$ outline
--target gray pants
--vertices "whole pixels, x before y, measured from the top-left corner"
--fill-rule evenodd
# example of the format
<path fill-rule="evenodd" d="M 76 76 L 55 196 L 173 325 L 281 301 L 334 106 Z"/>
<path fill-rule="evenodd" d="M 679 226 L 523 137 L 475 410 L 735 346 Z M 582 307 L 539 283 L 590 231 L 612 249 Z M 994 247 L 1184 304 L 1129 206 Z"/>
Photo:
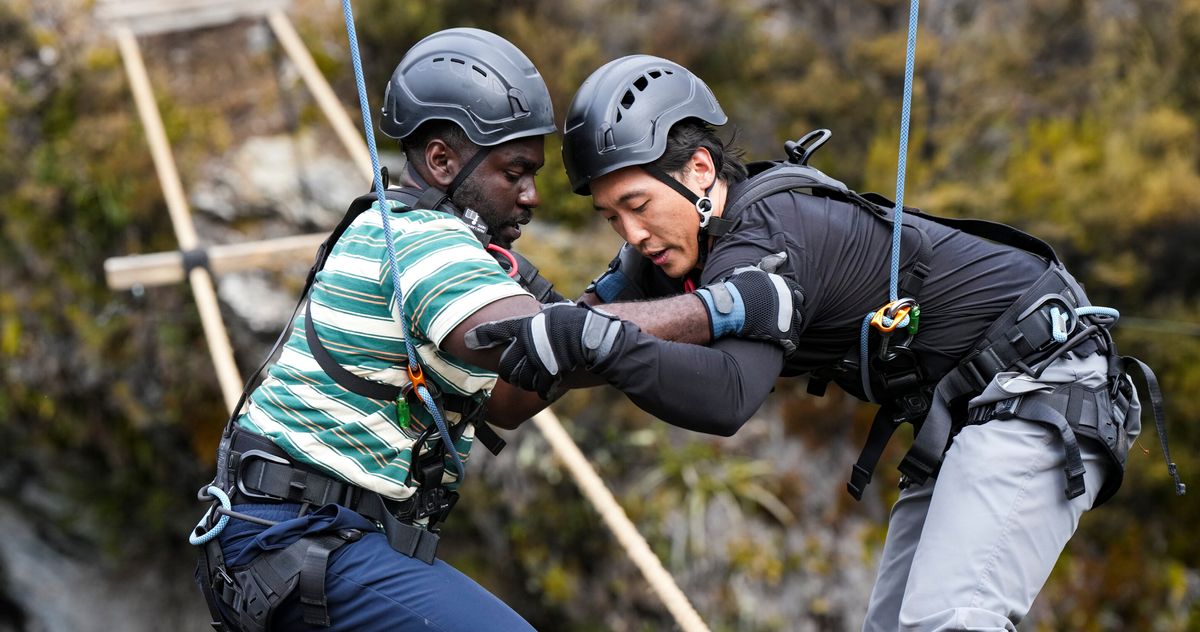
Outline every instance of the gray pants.
<path fill-rule="evenodd" d="M 903 491 L 893 508 L 876 583 L 869 603 L 864 631 L 1013 630 L 1027 613 L 1084 512 L 1090 509 L 1111 463 L 1102 446 L 1082 439 L 1079 448 L 1086 468 L 1086 493 L 1069 501 L 1066 497 L 1062 442 L 1056 431 L 1044 425 L 1017 418 L 964 428 L 953 441 L 937 478 Z M 1018 373 L 1001 373 L 971 405 L 985 405 L 1027 392 L 1050 389 L 1056 384 L 1079 382 L 1085 386 L 1097 386 L 1106 380 L 1107 362 L 1101 354 L 1080 358 L 1068 353 L 1035 380 Z M 1126 424 L 1132 440 L 1140 430 L 1139 406 L 1133 405 Z"/>

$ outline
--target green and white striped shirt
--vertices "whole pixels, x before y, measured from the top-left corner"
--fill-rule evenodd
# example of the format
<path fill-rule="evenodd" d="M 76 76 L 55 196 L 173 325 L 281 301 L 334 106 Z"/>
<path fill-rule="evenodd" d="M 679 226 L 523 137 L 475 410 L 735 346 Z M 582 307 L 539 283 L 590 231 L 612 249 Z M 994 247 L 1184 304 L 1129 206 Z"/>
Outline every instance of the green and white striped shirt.
<path fill-rule="evenodd" d="M 406 485 L 415 441 L 434 418 L 423 406 L 414 403 L 410 420 L 397 420 L 397 402 L 375 400 L 352 393 L 336 384 L 319 366 L 309 349 L 304 333 L 308 324 L 302 314 L 298 316 L 284 349 L 262 384 L 252 394 L 247 412 L 239 419 L 243 427 L 271 438 L 294 458 L 331 475 L 396 500 L 409 497 L 415 489 Z M 390 222 L 400 269 L 401 289 L 412 340 L 427 379 L 444 392 L 480 399 L 494 386 L 498 375 L 452 357 L 438 348 L 447 335 L 466 318 L 496 300 L 528 293 L 506 275 L 461 220 L 445 213 L 422 209 L 391 213 Z M 406 350 L 394 299 L 393 280 L 377 203 L 359 216 L 336 243 L 311 291 L 311 313 L 320 339 L 336 362 L 358 376 L 399 386 L 408 384 Z M 475 432 L 469 426 L 455 445 L 465 463 Z M 444 482 L 455 487 L 457 475 L 448 460 Z M 444 412 L 448 424 L 458 420 L 458 413 Z M 394 209 L 404 209 L 402 204 L 389 201 Z M 439 440 L 435 428 L 431 446 Z"/>

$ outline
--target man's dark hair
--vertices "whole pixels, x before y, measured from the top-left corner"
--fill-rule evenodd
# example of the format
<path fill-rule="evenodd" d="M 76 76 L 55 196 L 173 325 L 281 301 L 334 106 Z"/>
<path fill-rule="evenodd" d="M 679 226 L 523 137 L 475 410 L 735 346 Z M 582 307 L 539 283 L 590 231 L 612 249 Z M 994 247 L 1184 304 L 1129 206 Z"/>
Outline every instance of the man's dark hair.
<path fill-rule="evenodd" d="M 470 140 L 464 131 L 456 123 L 446 120 L 431 120 L 422 124 L 410 134 L 400 141 L 407 160 L 413 165 L 423 165 L 425 160 L 424 152 L 429 142 L 435 139 L 441 139 L 453 150 L 463 156 L 473 154 L 476 147 Z"/>
<path fill-rule="evenodd" d="M 718 168 L 718 178 L 730 185 L 746 180 L 748 173 L 742 159 L 743 151 L 728 145 L 717 136 L 714 127 L 696 118 L 689 118 L 676 123 L 669 132 L 665 149 L 661 157 L 652 163 L 667 173 L 676 173 L 686 165 L 697 148 L 702 147 L 707 149 Z"/>

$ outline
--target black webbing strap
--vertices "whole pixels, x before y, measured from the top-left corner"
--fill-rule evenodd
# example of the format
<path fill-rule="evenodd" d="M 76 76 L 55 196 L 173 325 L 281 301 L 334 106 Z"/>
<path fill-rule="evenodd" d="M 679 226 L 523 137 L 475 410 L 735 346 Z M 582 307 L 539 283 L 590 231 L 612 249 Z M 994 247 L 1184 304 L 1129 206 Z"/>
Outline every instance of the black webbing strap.
<path fill-rule="evenodd" d="M 1082 401 L 1079 388 L 1068 387 L 1051 393 L 1030 393 L 997 402 L 994 408 L 993 417 L 998 420 L 1005 420 L 1019 418 L 1048 425 L 1057 429 L 1062 440 L 1066 465 L 1064 469 L 1067 481 L 1065 492 L 1068 499 L 1076 498 L 1085 492 L 1084 469 L 1077 438 L 1066 416 L 1060 411 L 1066 409 L 1070 415 L 1074 407 L 1075 420 L 1082 411 Z M 1064 397 L 1067 399 L 1066 406 L 1062 406 Z"/>
<path fill-rule="evenodd" d="M 915 208 L 905 207 L 904 212 L 965 233 L 1029 252 L 1041 257 L 1052 263 L 1059 263 L 1058 256 L 1048 243 L 1030 234 L 1008 225 L 992 221 L 967 218 L 948 218 L 930 214 Z M 885 209 L 894 208 L 895 203 L 883 195 L 871 192 L 859 194 L 852 192 L 855 196 Z"/>
<path fill-rule="evenodd" d="M 340 365 L 327 351 L 315 330 L 315 324 L 311 312 L 312 301 L 310 299 L 305 306 L 305 335 L 310 351 L 323 371 L 340 386 L 358 395 L 381 401 L 395 401 L 400 397 L 403 391 L 402 387 L 370 380 L 354 374 Z"/>
<path fill-rule="evenodd" d="M 388 501 L 377 493 L 326 478 L 327 483 L 313 485 L 325 477 L 287 464 L 254 458 L 241 472 L 250 474 L 246 479 L 239 479 L 238 490 L 232 496 L 234 504 L 249 502 L 263 502 L 264 496 L 274 496 L 272 500 L 305 503 L 318 506 L 327 502 L 335 502 L 383 526 L 392 549 L 431 565 L 436 556 L 438 535 L 410 522 L 427 516 L 431 518 L 430 525 L 444 518 L 458 496 L 442 488 L 420 489 L 404 501 Z M 343 489 L 340 499 L 338 493 L 328 493 L 327 497 L 317 490 L 332 490 L 336 492 Z M 249 491 L 253 496 L 246 496 L 242 490 Z"/>
<path fill-rule="evenodd" d="M 328 627 L 331 623 L 328 613 L 325 587 L 326 573 L 331 553 L 346 543 L 358 540 L 362 535 L 360 531 L 353 529 L 345 529 L 334 534 L 313 538 L 302 558 L 298 582 L 299 598 L 302 608 L 304 622 L 310 625 Z"/>
<path fill-rule="evenodd" d="M 217 595 L 214 589 L 214 582 L 220 579 L 224 581 L 223 577 L 228 577 L 224 573 L 225 564 L 222 550 L 218 541 L 214 539 L 199 547 L 199 557 L 196 572 L 196 578 L 210 612 L 210 624 L 216 632 L 227 632 L 224 617 L 219 608 Z"/>
<path fill-rule="evenodd" d="M 1121 358 L 1122 368 L 1129 373 L 1134 373 L 1129 369 L 1135 369 L 1136 373 L 1140 374 L 1146 385 L 1146 389 L 1155 418 L 1156 429 L 1163 452 L 1163 456 L 1174 484 L 1177 495 L 1182 495 L 1186 493 L 1186 485 L 1182 483 L 1175 464 L 1170 457 L 1163 404 L 1163 395 L 1157 379 L 1153 371 L 1144 363 L 1136 358 L 1125 356 Z"/>
<path fill-rule="evenodd" d="M 281 332 L 271 349 L 260 365 L 250 376 L 237 403 L 232 412 L 224 433 L 226 437 L 250 394 L 258 385 L 264 370 L 277 355 L 292 330 L 292 325 L 300 308 L 307 300 L 317 274 L 323 267 L 335 243 L 361 213 L 367 210 L 377 198 L 372 194 L 359 196 L 351 203 L 343 217 L 327 238 L 318 247 L 314 262 L 306 276 L 305 282 L 299 298 L 286 326 L 282 328 Z"/>
<path fill-rule="evenodd" d="M 239 428 L 231 442 L 233 470 L 230 477 L 233 488 L 231 495 L 232 504 L 263 502 L 280 502 L 305 503 L 314 507 L 335 503 L 361 514 L 373 521 L 381 522 L 386 515 L 392 515 L 403 521 L 413 521 L 436 513 L 446 505 L 449 491 L 436 492 L 434 488 L 420 489 L 407 499 L 398 501 L 385 501 L 379 494 L 325 475 L 307 466 L 296 463 L 266 437 Z M 428 439 L 426 434 L 417 440 L 421 444 Z"/>
<path fill-rule="evenodd" d="M 855 500 L 861 500 L 864 490 L 872 479 L 874 470 L 891 437 L 900 424 L 895 420 L 891 406 L 883 405 L 878 410 L 873 420 L 866 440 L 857 461 L 852 467 L 851 475 L 847 485 L 847 490 Z"/>
<path fill-rule="evenodd" d="M 547 279 L 541 275 L 537 267 L 525 257 L 516 251 L 510 250 L 508 252 L 517 263 L 517 279 L 520 285 L 526 289 L 540 303 L 545 304 L 561 302 L 566 299 L 555 290 L 553 284 Z M 505 263 L 501 263 L 503 268 Z"/>
<path fill-rule="evenodd" d="M 670 175 L 655 164 L 649 163 L 641 166 L 645 171 L 656 179 L 670 187 L 694 205 L 700 200 L 699 196 Z"/>
<path fill-rule="evenodd" d="M 927 232 L 919 229 L 915 229 L 919 236 L 919 243 L 915 259 L 898 283 L 898 293 L 901 298 L 910 298 L 919 301 L 923 285 L 931 270 L 929 263 L 932 256 L 932 241 Z"/>
<path fill-rule="evenodd" d="M 305 336 L 311 353 L 324 372 L 339 385 L 351 392 L 373 399 L 384 401 L 396 401 L 404 392 L 403 387 L 379 382 L 356 375 L 343 367 L 330 355 L 315 330 L 315 324 L 311 316 L 311 299 L 305 306 Z M 477 404 L 473 399 L 442 394 L 435 394 L 435 400 L 439 400 L 444 409 L 461 414 L 461 422 L 471 422 L 476 428 L 475 436 L 494 454 L 498 454 L 507 443 L 483 419 L 483 404 Z"/>

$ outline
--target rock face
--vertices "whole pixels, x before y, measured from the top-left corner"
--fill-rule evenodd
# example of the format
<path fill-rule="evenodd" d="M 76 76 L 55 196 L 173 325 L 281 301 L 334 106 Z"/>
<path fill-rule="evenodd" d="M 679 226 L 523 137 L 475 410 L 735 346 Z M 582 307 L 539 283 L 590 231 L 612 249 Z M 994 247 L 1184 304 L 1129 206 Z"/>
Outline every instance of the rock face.
<path fill-rule="evenodd" d="M 145 565 L 129 559 L 116 568 L 84 550 L 63 550 L 50 545 L 36 522 L 30 523 L 27 516 L 5 505 L 0 505 L 0 570 L 2 574 L 0 604 L 0 630 L 16 632 L 121 631 L 135 632 L 169 630 L 184 632 L 211 630 L 198 588 L 177 580 L 177 575 L 186 571 L 189 561 L 181 560 L 167 567 L 157 564 Z"/>
<path fill-rule="evenodd" d="M 293 135 L 260 136 L 249 138 L 225 155 L 202 166 L 201 179 L 190 187 L 190 200 L 194 210 L 211 215 L 229 223 L 249 218 L 274 219 L 294 229 L 328 228 L 338 221 L 347 201 L 365 192 L 370 185 L 352 164 L 335 154 L 310 132 Z"/>

